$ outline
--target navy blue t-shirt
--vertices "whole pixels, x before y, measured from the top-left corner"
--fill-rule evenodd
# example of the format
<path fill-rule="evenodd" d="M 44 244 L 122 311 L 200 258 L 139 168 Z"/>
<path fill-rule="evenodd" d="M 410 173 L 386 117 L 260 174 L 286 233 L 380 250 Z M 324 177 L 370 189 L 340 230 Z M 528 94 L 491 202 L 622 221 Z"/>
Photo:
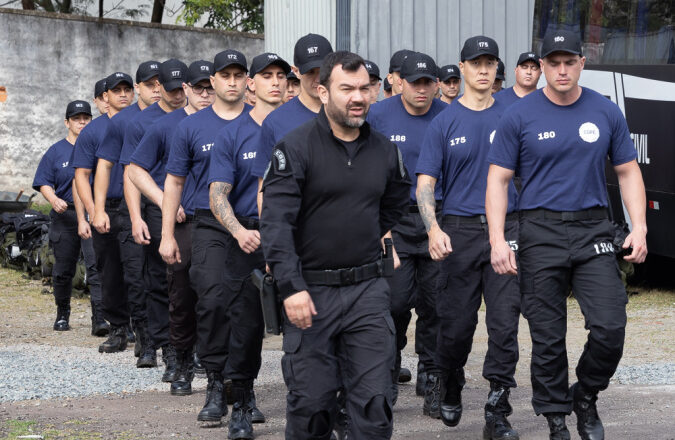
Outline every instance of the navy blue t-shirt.
<path fill-rule="evenodd" d="M 373 129 L 388 137 L 390 141 L 396 144 L 401 152 L 406 169 L 415 170 L 426 131 L 432 120 L 448 105 L 437 99 L 433 99 L 431 107 L 426 114 L 417 116 L 409 114 L 404 106 L 400 95 L 396 95 L 372 105 L 367 116 L 367 120 Z M 411 203 L 416 205 L 416 184 L 417 180 L 416 176 L 412 179 L 411 194 Z M 440 200 L 442 196 L 441 179 L 439 179 L 435 194 L 436 200 Z"/>
<path fill-rule="evenodd" d="M 265 172 L 269 163 L 274 146 L 289 132 L 306 122 L 316 117 L 318 113 L 313 112 L 305 106 L 298 98 L 294 98 L 281 106 L 269 114 L 263 122 L 261 130 L 261 145 L 257 152 L 252 171 L 253 175 L 260 178 L 264 177 Z"/>
<path fill-rule="evenodd" d="M 485 201 L 489 164 L 487 160 L 488 152 L 500 119 L 507 108 L 496 100 L 491 107 L 481 111 L 470 110 L 457 99 L 431 122 L 417 163 L 416 173 L 428 175 L 437 178 L 443 175 L 442 214 L 469 216 L 485 214 Z M 509 187 L 509 212 L 514 211 L 516 192 L 512 181 Z"/>
<path fill-rule="evenodd" d="M 251 111 L 251 106 L 246 104 L 241 114 L 233 120 L 226 120 L 221 118 L 216 114 L 211 105 L 187 117 L 180 122 L 175 132 L 171 145 L 166 169 L 167 173 L 186 178 L 182 200 L 182 204 L 185 212 L 192 213 L 197 209 L 210 209 L 209 202 L 209 190 L 208 185 L 210 153 L 218 133 L 221 129 Z"/>
<path fill-rule="evenodd" d="M 74 146 L 64 138 L 50 147 L 43 156 L 37 168 L 32 187 L 38 192 L 41 186 L 51 186 L 55 191 L 57 197 L 67 202 L 73 203 L 72 188 L 72 182 L 74 175 L 74 170 L 70 164 L 71 157 L 73 153 Z"/>
<path fill-rule="evenodd" d="M 560 106 L 553 103 L 544 95 L 543 88 L 530 94 L 511 106 L 500 122 L 488 159 L 490 163 L 515 171 L 522 178 L 522 187 L 519 197 L 518 210 L 542 208 L 557 211 L 575 211 L 601 206 L 608 206 L 605 171 L 605 160 L 608 156 L 613 166 L 617 166 L 634 160 L 637 156 L 625 119 L 616 104 L 594 91 L 584 87 L 578 100 L 569 106 Z"/>
<path fill-rule="evenodd" d="M 515 92 L 512 87 L 503 89 L 493 95 L 494 99 L 506 105 L 507 107 L 517 102 L 521 99 Z"/>
<path fill-rule="evenodd" d="M 141 140 L 148 127 L 161 117 L 168 113 L 160 107 L 158 101 L 145 109 L 128 123 L 125 133 L 123 144 L 119 159 L 119 163 L 127 166 L 130 162 L 131 156 Z"/>
<path fill-rule="evenodd" d="M 215 182 L 225 182 L 233 185 L 228 199 L 236 216 L 258 218 L 257 204 L 258 178 L 250 173 L 260 144 L 261 128 L 248 113 L 230 124 L 219 132 L 215 140 L 209 170 L 208 184 Z"/>
<path fill-rule="evenodd" d="M 166 167 L 170 145 L 170 141 L 179 123 L 188 116 L 184 108 L 174 111 L 161 117 L 147 129 L 131 157 L 130 162 L 134 163 L 146 170 L 151 176 L 159 188 L 163 190 L 166 177 Z"/>
<path fill-rule="evenodd" d="M 137 102 L 123 109 L 111 118 L 104 136 L 96 151 L 96 157 L 105 159 L 113 163 L 119 162 L 120 156 L 124 140 L 124 135 L 129 124 L 141 111 Z"/>
<path fill-rule="evenodd" d="M 84 127 L 77 139 L 73 153 L 71 163 L 73 168 L 80 168 L 93 170 L 89 181 L 93 185 L 97 162 L 96 152 L 100 144 L 104 138 L 111 120 L 105 113 L 95 119 Z M 123 168 L 116 163 L 111 170 L 111 176 L 107 194 L 107 199 L 118 199 L 123 197 Z"/>

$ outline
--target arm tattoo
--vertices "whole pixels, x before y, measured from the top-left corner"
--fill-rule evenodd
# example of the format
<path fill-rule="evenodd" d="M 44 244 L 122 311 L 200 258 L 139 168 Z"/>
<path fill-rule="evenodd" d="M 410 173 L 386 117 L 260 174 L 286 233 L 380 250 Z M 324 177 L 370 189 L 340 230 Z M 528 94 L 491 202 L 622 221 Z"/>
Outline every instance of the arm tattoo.
<path fill-rule="evenodd" d="M 218 221 L 234 236 L 242 227 L 238 221 L 228 200 L 228 196 L 232 189 L 232 185 L 224 182 L 213 182 L 210 187 L 209 196 L 211 210 Z"/>
<path fill-rule="evenodd" d="M 435 212 L 435 204 L 436 204 L 434 192 L 434 185 L 426 182 L 420 187 L 420 191 L 418 199 L 418 205 L 420 213 L 428 233 L 437 222 Z"/>

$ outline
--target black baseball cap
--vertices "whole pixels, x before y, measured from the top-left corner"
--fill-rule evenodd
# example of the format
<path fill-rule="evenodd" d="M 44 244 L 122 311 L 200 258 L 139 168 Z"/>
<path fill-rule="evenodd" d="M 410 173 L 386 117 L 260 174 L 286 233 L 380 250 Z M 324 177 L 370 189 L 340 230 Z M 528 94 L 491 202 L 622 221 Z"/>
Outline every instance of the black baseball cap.
<path fill-rule="evenodd" d="M 166 91 L 171 91 L 182 87 L 182 84 L 187 81 L 187 74 L 188 68 L 182 61 L 175 59 L 170 59 L 162 62 L 159 71 L 159 81 Z"/>
<path fill-rule="evenodd" d="M 383 81 L 383 88 L 385 91 L 389 91 L 392 90 L 392 87 L 390 83 L 386 77 Z"/>
<path fill-rule="evenodd" d="M 103 78 L 95 83 L 94 96 L 94 98 L 97 98 L 103 94 L 106 90 L 106 78 Z"/>
<path fill-rule="evenodd" d="M 413 52 L 408 55 L 404 61 L 400 71 L 400 77 L 410 83 L 411 83 L 421 78 L 428 78 L 433 81 L 437 81 L 438 69 L 436 64 L 433 58 L 426 54 L 417 52 Z"/>
<path fill-rule="evenodd" d="M 500 60 L 499 59 L 498 63 L 496 75 L 496 79 L 503 80 L 501 81 L 505 80 L 505 67 L 504 63 Z"/>
<path fill-rule="evenodd" d="M 540 57 L 534 52 L 525 52 L 521 54 L 520 55 L 517 62 L 517 66 L 521 65 L 527 61 L 531 61 L 539 65 Z"/>
<path fill-rule="evenodd" d="M 236 65 L 242 67 L 245 72 L 248 72 L 247 63 L 246 59 L 243 53 L 232 49 L 228 49 L 217 54 L 214 59 L 213 68 L 214 73 L 222 70 L 227 67 L 232 65 Z"/>
<path fill-rule="evenodd" d="M 564 30 L 557 30 L 559 31 L 549 32 L 544 36 L 541 53 L 541 58 L 544 58 L 554 52 L 565 52 L 582 56 L 582 49 L 580 37 L 576 33 Z"/>
<path fill-rule="evenodd" d="M 69 103 L 66 108 L 65 119 L 68 119 L 78 114 L 86 114 L 90 116 L 92 115 L 91 110 L 90 104 L 88 102 L 80 100 L 76 100 Z"/>
<path fill-rule="evenodd" d="M 440 81 L 446 81 L 451 78 L 461 78 L 459 67 L 455 65 L 445 65 L 439 69 L 439 77 Z"/>
<path fill-rule="evenodd" d="M 154 77 L 159 75 L 159 71 L 161 63 L 157 61 L 151 61 L 146 61 L 140 64 L 136 72 L 136 83 L 144 82 Z"/>
<path fill-rule="evenodd" d="M 373 62 L 369 60 L 365 60 L 365 66 L 370 76 L 374 76 L 379 80 L 381 80 L 379 67 Z"/>
<path fill-rule="evenodd" d="M 311 33 L 302 37 L 296 42 L 294 50 L 294 56 L 293 60 L 295 65 L 298 69 L 300 74 L 306 74 L 310 69 L 321 67 L 323 60 L 327 54 L 332 53 L 333 49 L 329 41 L 324 37 L 320 35 Z"/>
<path fill-rule="evenodd" d="M 186 82 L 192 85 L 194 85 L 203 80 L 208 80 L 214 71 L 213 69 L 213 65 L 211 62 L 203 60 L 197 60 L 189 65 L 186 77 Z"/>
<path fill-rule="evenodd" d="M 106 91 L 114 88 L 121 83 L 126 82 L 129 86 L 133 87 L 133 82 L 132 78 L 128 74 L 121 72 L 115 72 L 107 77 L 105 81 Z"/>
<path fill-rule="evenodd" d="M 253 78 L 257 74 L 271 65 L 276 65 L 282 68 L 285 74 L 287 75 L 291 72 L 291 68 L 289 64 L 275 53 L 264 53 L 257 56 L 252 60 L 251 67 L 249 71 L 249 77 Z"/>
<path fill-rule="evenodd" d="M 472 60 L 477 58 L 482 55 L 488 55 L 499 59 L 499 51 L 497 43 L 494 39 L 484 36 L 474 36 L 466 40 L 460 54 L 461 61 Z"/>
<path fill-rule="evenodd" d="M 389 73 L 396 72 L 400 71 L 404 61 L 410 54 L 414 53 L 414 51 L 403 49 L 394 53 L 391 58 L 389 68 Z"/>
<path fill-rule="evenodd" d="M 287 75 L 287 80 L 292 80 L 299 81 L 299 79 L 293 71 L 292 69 Z"/>

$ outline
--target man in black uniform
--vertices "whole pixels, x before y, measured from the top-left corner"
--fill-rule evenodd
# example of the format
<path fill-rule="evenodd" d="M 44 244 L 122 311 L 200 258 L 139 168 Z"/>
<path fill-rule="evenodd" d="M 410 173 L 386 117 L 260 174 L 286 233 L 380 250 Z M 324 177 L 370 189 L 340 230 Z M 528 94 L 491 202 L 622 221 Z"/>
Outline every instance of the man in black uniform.
<path fill-rule="evenodd" d="M 531 369 L 533 392 L 532 404 L 536 413 L 547 416 L 551 439 L 565 440 L 571 437 L 565 425 L 565 416 L 573 410 L 577 417 L 577 428 L 582 440 L 604 440 L 604 428 L 597 414 L 596 403 L 598 392 L 606 389 L 622 355 L 625 332 L 627 295 L 620 278 L 615 254 L 621 247 L 629 253 L 624 260 L 640 264 L 646 257 L 646 200 L 643 180 L 636 159 L 636 153 L 625 119 L 617 106 L 603 96 L 577 84 L 586 59 L 581 56 L 581 41 L 577 34 L 566 31 L 556 31 L 544 36 L 541 65 L 548 84 L 512 105 L 501 120 L 488 159 L 490 168 L 487 180 L 486 211 L 489 222 L 492 266 L 500 274 L 519 274 L 523 314 L 528 321 L 533 343 Z M 589 336 L 576 368 L 577 383 L 568 388 L 568 364 L 565 338 L 567 327 L 566 299 L 571 287 L 584 316 Z M 608 156 L 617 175 L 624 204 L 632 222 L 632 231 L 621 244 L 614 242 L 615 233 L 608 219 L 605 165 Z M 513 252 L 504 240 L 504 219 L 508 203 L 507 186 L 516 169 L 523 180 L 518 198 L 518 208 L 520 212 L 518 266 Z"/>
<path fill-rule="evenodd" d="M 370 97 L 369 77 L 363 59 L 352 53 L 342 51 L 327 55 L 321 68 L 319 93 L 323 106 L 318 116 L 290 133 L 275 147 L 270 167 L 263 183 L 264 198 L 261 217 L 261 233 L 263 249 L 284 300 L 285 315 L 282 368 L 288 389 L 286 439 L 328 439 L 337 416 L 337 393 L 342 384 L 346 392 L 346 409 L 350 420 L 349 433 L 351 438 L 389 439 L 392 432 L 391 378 L 394 353 L 394 327 L 389 310 L 389 287 L 383 276 L 381 239 L 408 209 L 410 184 L 402 159 L 395 146 L 365 123 Z"/>

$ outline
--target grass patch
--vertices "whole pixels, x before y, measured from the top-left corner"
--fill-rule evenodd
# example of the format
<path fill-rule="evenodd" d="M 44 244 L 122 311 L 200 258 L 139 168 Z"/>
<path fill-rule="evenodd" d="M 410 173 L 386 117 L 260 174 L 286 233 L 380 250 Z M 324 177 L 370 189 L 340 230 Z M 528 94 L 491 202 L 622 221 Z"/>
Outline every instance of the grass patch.
<path fill-rule="evenodd" d="M 2 437 L 2 440 L 15 440 L 18 436 L 34 434 L 34 429 L 37 424 L 35 421 L 27 421 L 12 419 L 2 422 L 2 430 L 6 432 L 5 437 Z"/>

